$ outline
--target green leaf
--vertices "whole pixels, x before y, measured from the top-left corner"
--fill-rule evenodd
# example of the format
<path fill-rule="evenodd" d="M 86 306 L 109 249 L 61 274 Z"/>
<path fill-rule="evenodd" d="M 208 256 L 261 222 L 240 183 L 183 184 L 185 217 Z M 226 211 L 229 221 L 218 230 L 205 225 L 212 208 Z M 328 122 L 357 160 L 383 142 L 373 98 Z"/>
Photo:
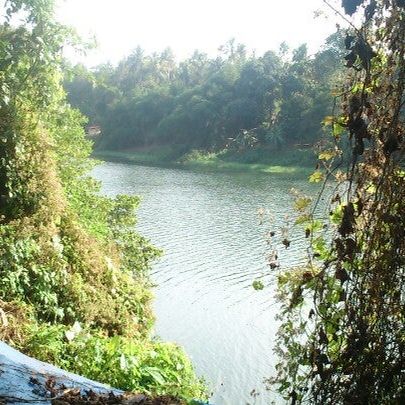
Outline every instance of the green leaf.
<path fill-rule="evenodd" d="M 312 220 L 312 216 L 307 214 L 305 214 L 300 216 L 295 220 L 295 224 L 298 225 L 306 224 Z"/>
<path fill-rule="evenodd" d="M 338 137 L 344 132 L 345 129 L 346 128 L 338 123 L 334 123 L 333 128 L 333 136 Z"/>
<path fill-rule="evenodd" d="M 159 371 L 159 369 L 152 367 L 146 367 L 145 370 L 158 384 L 163 385 L 165 384 L 165 381 L 162 375 Z"/>
<path fill-rule="evenodd" d="M 258 280 L 254 280 L 256 281 L 253 281 L 252 285 L 255 290 L 262 290 L 264 289 L 264 285 L 262 281 Z"/>
<path fill-rule="evenodd" d="M 320 182 L 324 180 L 324 174 L 320 171 L 315 171 L 314 173 L 309 176 L 309 182 L 312 182 L 316 183 Z"/>
<path fill-rule="evenodd" d="M 310 204 L 312 200 L 308 197 L 300 197 L 295 200 L 294 205 L 295 210 L 300 211 L 304 211 Z"/>
<path fill-rule="evenodd" d="M 325 126 L 332 125 L 334 123 L 335 117 L 333 116 L 327 116 L 323 119 L 322 124 Z"/>
<path fill-rule="evenodd" d="M 335 157 L 337 153 L 336 150 L 325 150 L 320 153 L 318 157 L 320 161 L 321 160 L 330 160 L 334 157 Z"/>

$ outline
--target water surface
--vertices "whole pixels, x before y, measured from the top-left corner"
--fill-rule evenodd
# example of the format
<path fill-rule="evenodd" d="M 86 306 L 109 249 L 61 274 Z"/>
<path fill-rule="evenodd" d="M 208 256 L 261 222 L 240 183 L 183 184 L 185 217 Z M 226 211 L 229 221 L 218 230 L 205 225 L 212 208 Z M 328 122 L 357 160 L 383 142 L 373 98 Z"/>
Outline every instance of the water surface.
<path fill-rule="evenodd" d="M 290 191 L 292 187 L 311 191 L 304 177 L 296 178 L 283 175 L 228 173 L 204 173 L 174 169 L 149 167 L 118 163 L 104 163 L 94 170 L 95 177 L 102 181 L 104 194 L 113 195 L 122 193 L 142 196 L 142 201 L 138 214 L 138 230 L 164 251 L 164 257 L 153 266 L 152 277 L 157 286 L 155 293 L 156 333 L 165 340 L 174 341 L 183 346 L 192 359 L 198 374 L 205 376 L 213 393 L 212 404 L 223 405 L 268 404 L 277 397 L 264 388 L 263 379 L 272 375 L 275 359 L 272 353 L 277 325 L 275 319 L 277 308 L 274 298 L 274 273 L 266 263 L 266 255 L 269 251 L 265 236 L 267 231 L 276 230 L 276 238 L 281 239 L 280 230 L 291 216 L 292 197 Z M 305 255 L 303 231 L 290 232 L 291 248 L 279 250 L 282 267 L 296 265 L 303 261 Z M 263 292 L 252 289 L 252 281 L 259 278 L 267 285 Z M 265 209 L 265 221 L 261 226 L 258 213 L 260 209 Z"/>

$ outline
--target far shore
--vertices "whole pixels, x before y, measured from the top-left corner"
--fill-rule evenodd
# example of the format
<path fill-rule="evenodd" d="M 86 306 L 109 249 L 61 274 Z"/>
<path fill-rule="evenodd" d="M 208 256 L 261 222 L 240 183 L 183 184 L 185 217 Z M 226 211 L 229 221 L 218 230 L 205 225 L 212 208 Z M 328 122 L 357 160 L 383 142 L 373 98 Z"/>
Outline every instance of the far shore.
<path fill-rule="evenodd" d="M 251 150 L 237 153 L 221 152 L 216 153 L 212 152 L 192 151 L 183 155 L 173 148 L 163 147 L 145 148 L 115 151 L 109 150 L 96 150 L 92 153 L 94 158 L 107 161 L 116 161 L 142 165 L 153 166 L 174 167 L 195 170 L 226 172 L 256 172 L 272 174 L 280 174 L 309 175 L 314 169 L 316 162 L 315 154 L 309 149 L 300 149 L 272 151 L 261 149 Z"/>

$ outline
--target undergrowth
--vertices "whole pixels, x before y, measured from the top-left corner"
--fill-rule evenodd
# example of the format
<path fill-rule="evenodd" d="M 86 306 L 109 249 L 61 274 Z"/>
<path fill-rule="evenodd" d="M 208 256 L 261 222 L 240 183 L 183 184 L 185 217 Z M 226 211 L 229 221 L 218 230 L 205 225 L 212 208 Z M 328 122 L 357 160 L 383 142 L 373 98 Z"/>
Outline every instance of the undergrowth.
<path fill-rule="evenodd" d="M 91 143 L 85 139 L 82 116 L 67 105 L 61 85 L 61 61 L 60 50 L 67 40 L 68 30 L 52 19 L 53 2 L 49 0 L 7 1 L 5 23 L 0 28 L 0 58 L 3 62 L 0 68 L 0 209 L 0 338 L 27 354 L 83 375 L 118 387 L 147 393 L 175 395 L 184 399 L 205 398 L 205 389 L 182 350 L 175 345 L 152 339 L 151 332 L 153 324 L 151 283 L 149 277 L 150 265 L 161 253 L 136 231 L 135 211 L 139 202 L 137 197 L 121 196 L 110 198 L 100 196 L 98 183 L 87 175 L 93 164 L 89 158 Z M 19 15 L 21 25 L 7 24 L 22 8 L 27 12 Z"/>

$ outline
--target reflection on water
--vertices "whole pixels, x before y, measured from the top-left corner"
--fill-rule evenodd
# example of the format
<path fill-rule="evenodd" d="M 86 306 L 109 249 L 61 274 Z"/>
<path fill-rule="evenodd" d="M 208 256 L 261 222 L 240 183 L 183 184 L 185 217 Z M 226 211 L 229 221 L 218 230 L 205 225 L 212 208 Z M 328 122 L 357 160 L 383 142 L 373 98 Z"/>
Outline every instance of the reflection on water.
<path fill-rule="evenodd" d="M 103 182 L 103 193 L 110 195 L 121 193 L 140 195 L 143 199 L 138 214 L 138 229 L 166 254 L 153 268 L 152 277 L 158 286 L 155 293 L 156 333 L 164 339 L 177 342 L 183 346 L 192 359 L 198 373 L 206 377 L 214 394 L 211 402 L 218 405 L 268 404 L 276 398 L 264 389 L 263 379 L 272 374 L 274 362 L 272 350 L 277 325 L 274 319 L 277 308 L 273 297 L 274 293 L 271 271 L 266 264 L 266 245 L 264 234 L 271 227 L 278 231 L 291 211 L 292 199 L 289 191 L 292 187 L 300 189 L 309 187 L 305 179 L 297 179 L 274 175 L 227 173 L 199 173 L 175 169 L 146 167 L 117 163 L 105 163 L 94 170 L 95 176 Z M 303 231 L 290 234 L 291 248 L 280 251 L 280 260 L 283 266 L 298 265 L 305 256 Z M 258 211 L 261 207 L 270 212 L 274 223 L 259 225 Z M 254 291 L 250 284 L 258 277 L 263 277 L 266 288 L 262 291 Z M 255 397 L 250 394 L 254 388 L 260 394 Z"/>

